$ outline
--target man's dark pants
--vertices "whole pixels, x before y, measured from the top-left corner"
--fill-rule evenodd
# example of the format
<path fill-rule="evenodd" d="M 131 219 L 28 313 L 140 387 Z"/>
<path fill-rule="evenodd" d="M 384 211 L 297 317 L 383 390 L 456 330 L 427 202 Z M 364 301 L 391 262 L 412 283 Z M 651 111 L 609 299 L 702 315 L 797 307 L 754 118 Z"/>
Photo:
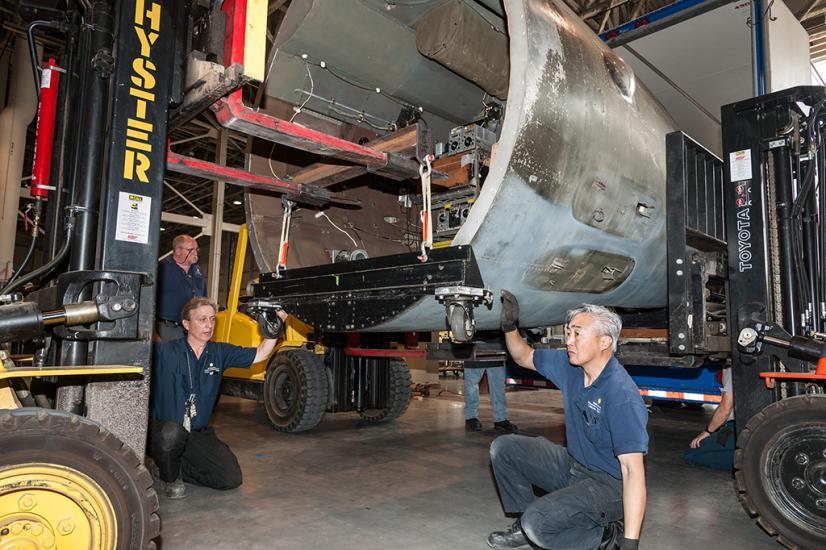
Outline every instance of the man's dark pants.
<path fill-rule="evenodd" d="M 551 442 L 544 438 L 518 435 L 504 435 L 494 440 L 490 450 L 493 469 L 500 497 L 506 513 L 521 514 L 522 529 L 531 542 L 542 547 L 557 550 L 583 550 L 596 548 L 599 544 L 605 527 L 611 522 L 622 519 L 622 482 L 606 473 L 587 469 L 572 458 L 566 448 Z M 533 486 L 549 493 L 537 499 Z"/>
<path fill-rule="evenodd" d="M 180 475 L 185 482 L 221 490 L 234 489 L 242 484 L 242 473 L 236 457 L 229 447 L 219 439 L 211 427 L 198 431 L 187 432 L 179 423 L 162 421 L 150 423 L 149 452 L 158 467 L 160 478 L 167 482 L 175 481 Z"/>

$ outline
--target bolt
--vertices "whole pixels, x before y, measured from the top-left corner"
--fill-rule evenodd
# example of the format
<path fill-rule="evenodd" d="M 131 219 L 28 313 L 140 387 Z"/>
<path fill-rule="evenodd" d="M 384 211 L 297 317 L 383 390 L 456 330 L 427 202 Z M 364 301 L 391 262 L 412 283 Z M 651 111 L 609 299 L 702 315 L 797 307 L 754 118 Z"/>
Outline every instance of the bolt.
<path fill-rule="evenodd" d="M 795 489 L 800 490 L 801 490 L 805 487 L 805 483 L 804 480 L 798 477 L 794 477 L 792 481 L 792 485 Z"/>
<path fill-rule="evenodd" d="M 678 347 L 678 349 L 682 351 L 685 350 L 685 345 L 681 344 Z"/>
<path fill-rule="evenodd" d="M 111 307 L 113 311 L 117 312 L 121 311 L 122 307 L 123 306 L 119 303 L 113 303 Z"/>
<path fill-rule="evenodd" d="M 679 333 L 678 334 L 678 338 L 681 339 L 685 339 L 685 334 L 681 332 Z"/>
<path fill-rule="evenodd" d="M 826 499 L 817 499 L 815 504 L 817 508 L 822 510 L 826 510 Z"/>
<path fill-rule="evenodd" d="M 677 260 L 676 258 L 676 264 L 681 265 L 685 262 L 684 261 L 682 258 L 678 258 Z"/>
<path fill-rule="evenodd" d="M 20 534 L 22 530 L 22 525 L 18 522 L 16 522 L 11 525 L 11 533 L 14 537 L 15 536 Z"/>
<path fill-rule="evenodd" d="M 677 276 L 683 276 L 683 271 L 681 270 L 677 270 L 676 273 Z"/>
<path fill-rule="evenodd" d="M 43 532 L 44 528 L 41 524 L 37 523 L 38 524 L 33 524 L 31 528 L 32 535 L 36 536 L 40 536 Z"/>
<path fill-rule="evenodd" d="M 54 547 L 55 542 L 53 538 L 54 537 L 48 536 L 50 537 L 46 537 L 43 541 L 43 547 L 46 548 L 50 548 Z"/>
<path fill-rule="evenodd" d="M 795 457 L 795 461 L 800 465 L 804 465 L 808 464 L 809 460 L 809 457 L 804 453 L 798 453 Z"/>
<path fill-rule="evenodd" d="M 72 533 L 75 528 L 75 522 L 70 519 L 64 519 L 59 522 L 57 528 L 59 533 L 63 535 L 67 535 Z"/>
<path fill-rule="evenodd" d="M 24 494 L 19 498 L 18 502 L 18 506 L 21 511 L 27 511 L 33 508 L 36 504 L 36 499 L 30 494 Z"/>
<path fill-rule="evenodd" d="M 133 311 L 136 307 L 136 303 L 132 300 L 127 298 L 124 302 L 123 306 L 125 310 L 129 311 Z"/>

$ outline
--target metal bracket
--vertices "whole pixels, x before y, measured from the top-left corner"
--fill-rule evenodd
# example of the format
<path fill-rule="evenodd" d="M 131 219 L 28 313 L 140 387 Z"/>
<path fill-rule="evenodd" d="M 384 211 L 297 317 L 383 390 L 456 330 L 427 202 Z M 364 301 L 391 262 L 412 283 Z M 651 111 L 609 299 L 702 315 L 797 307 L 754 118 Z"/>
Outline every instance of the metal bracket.
<path fill-rule="evenodd" d="M 185 93 L 183 101 L 170 115 L 169 124 L 170 129 L 178 127 L 191 119 L 221 98 L 243 85 L 248 79 L 244 74 L 244 66 L 238 63 L 226 67 L 206 60 L 202 52 L 192 51 L 187 60 L 185 87 Z"/>
<path fill-rule="evenodd" d="M 54 328 L 54 334 L 62 339 L 86 341 L 93 340 L 106 340 L 137 339 L 139 335 L 138 324 L 140 296 L 142 287 L 148 285 L 149 277 L 146 273 L 115 271 L 77 271 L 61 275 L 58 280 L 58 296 L 62 296 L 61 304 L 73 304 L 83 301 L 82 296 L 88 292 L 94 292 L 94 300 L 100 316 L 100 322 L 112 323 L 110 327 L 103 328 L 97 323 L 94 328 L 59 325 Z"/>

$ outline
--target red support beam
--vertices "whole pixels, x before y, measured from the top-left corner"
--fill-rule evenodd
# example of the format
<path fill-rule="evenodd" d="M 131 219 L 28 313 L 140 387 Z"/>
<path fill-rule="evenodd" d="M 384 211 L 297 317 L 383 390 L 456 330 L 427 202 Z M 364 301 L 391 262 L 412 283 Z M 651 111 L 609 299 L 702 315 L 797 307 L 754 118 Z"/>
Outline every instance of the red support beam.
<path fill-rule="evenodd" d="M 379 349 L 357 348 L 345 348 L 344 352 L 346 356 L 369 357 L 400 358 L 426 358 L 426 350 L 422 349 Z"/>
<path fill-rule="evenodd" d="M 218 121 L 223 127 L 270 141 L 320 155 L 349 161 L 365 166 L 379 174 L 402 179 L 418 176 L 418 162 L 398 155 L 383 152 L 256 111 L 244 105 L 239 90 L 213 104 L 212 109 Z"/>
<path fill-rule="evenodd" d="M 253 174 L 247 171 L 223 166 L 213 163 L 181 155 L 168 151 L 167 156 L 167 170 L 174 172 L 217 181 L 221 181 L 238 186 L 276 192 L 288 195 L 290 199 L 304 204 L 321 205 L 331 202 L 354 205 L 360 204 L 359 200 L 346 197 L 338 193 L 332 193 L 323 188 L 316 186 L 311 186 L 270 177 Z"/>

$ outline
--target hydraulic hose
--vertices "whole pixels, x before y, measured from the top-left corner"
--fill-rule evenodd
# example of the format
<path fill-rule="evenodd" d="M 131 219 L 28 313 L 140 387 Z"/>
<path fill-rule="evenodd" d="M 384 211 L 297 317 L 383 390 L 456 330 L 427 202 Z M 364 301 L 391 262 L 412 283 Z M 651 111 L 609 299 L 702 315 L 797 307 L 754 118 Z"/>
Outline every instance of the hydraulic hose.
<path fill-rule="evenodd" d="M 36 244 L 37 239 L 36 235 L 31 236 L 31 241 L 25 256 L 23 260 L 17 269 L 12 275 L 10 279 L 7 282 L 7 287 L 13 283 L 19 276 L 32 257 Z"/>
<path fill-rule="evenodd" d="M 54 257 L 50 261 L 21 278 L 16 281 L 8 283 L 0 292 L 0 294 L 8 294 L 20 288 L 29 282 L 37 279 L 51 272 L 67 255 L 71 247 L 72 237 L 74 230 L 74 221 L 71 217 L 67 220 L 66 229 L 66 239 L 61 248 Z"/>

